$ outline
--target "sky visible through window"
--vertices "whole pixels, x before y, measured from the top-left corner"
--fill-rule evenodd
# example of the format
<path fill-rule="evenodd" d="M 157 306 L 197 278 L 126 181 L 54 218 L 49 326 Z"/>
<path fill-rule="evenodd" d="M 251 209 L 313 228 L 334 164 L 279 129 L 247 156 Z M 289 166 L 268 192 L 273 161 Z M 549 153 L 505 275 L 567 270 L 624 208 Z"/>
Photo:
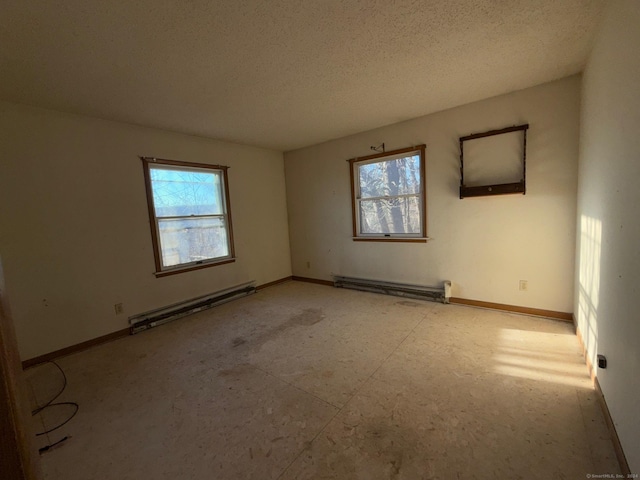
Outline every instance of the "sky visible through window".
<path fill-rule="evenodd" d="M 180 170 L 174 169 L 152 167 L 150 170 L 152 185 L 154 204 L 157 217 L 196 215 L 223 215 L 223 205 L 220 184 L 220 173 L 214 172 Z"/>

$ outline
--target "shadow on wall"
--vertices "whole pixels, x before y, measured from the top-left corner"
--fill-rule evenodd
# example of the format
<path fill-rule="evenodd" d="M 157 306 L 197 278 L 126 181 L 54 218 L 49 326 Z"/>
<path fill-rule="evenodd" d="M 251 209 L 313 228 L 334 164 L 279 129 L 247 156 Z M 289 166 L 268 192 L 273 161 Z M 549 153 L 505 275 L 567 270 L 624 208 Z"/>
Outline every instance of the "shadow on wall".
<path fill-rule="evenodd" d="M 580 227 L 578 268 L 579 266 L 578 305 L 576 316 L 577 326 L 582 336 L 587 356 L 592 365 L 596 364 L 598 338 L 597 317 L 599 300 L 601 255 L 602 231 L 602 221 L 582 214 Z"/>

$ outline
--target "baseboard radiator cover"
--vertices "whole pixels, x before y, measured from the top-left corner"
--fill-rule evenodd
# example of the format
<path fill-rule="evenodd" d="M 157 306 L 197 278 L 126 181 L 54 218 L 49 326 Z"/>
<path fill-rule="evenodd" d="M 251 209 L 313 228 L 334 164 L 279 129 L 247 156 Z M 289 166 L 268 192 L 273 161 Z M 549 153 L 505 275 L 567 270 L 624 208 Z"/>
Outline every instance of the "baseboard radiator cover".
<path fill-rule="evenodd" d="M 252 294 L 256 292 L 256 287 L 255 282 L 250 282 L 239 285 L 223 290 L 188 300 L 129 317 L 130 331 L 132 335 L 143 331 L 169 322 L 191 314 L 199 312 Z"/>
<path fill-rule="evenodd" d="M 333 275 L 334 282 L 334 286 L 340 288 L 346 288 L 358 290 L 423 300 L 438 301 L 436 302 L 448 303 L 451 296 L 451 281 L 444 281 L 442 287 L 433 287 L 420 285 L 408 284 L 350 277 L 338 275 Z"/>

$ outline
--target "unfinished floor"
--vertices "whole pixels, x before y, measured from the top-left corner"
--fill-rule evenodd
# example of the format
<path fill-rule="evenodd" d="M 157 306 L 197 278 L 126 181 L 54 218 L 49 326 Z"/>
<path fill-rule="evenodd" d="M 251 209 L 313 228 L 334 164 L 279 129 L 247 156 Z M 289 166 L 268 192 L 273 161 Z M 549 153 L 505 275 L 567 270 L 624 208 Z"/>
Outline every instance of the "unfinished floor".
<path fill-rule="evenodd" d="M 572 326 L 568 323 L 460 306 L 438 304 L 289 281 L 260 291 L 256 294 L 136 335 L 59 359 L 69 383 L 59 401 L 76 401 L 80 407 L 77 416 L 57 431 L 37 438 L 40 445 L 53 442 L 67 435 L 72 438 L 41 456 L 46 480 L 233 479 L 585 479 L 587 474 L 620 473 L 615 453 Z M 51 364 L 27 370 L 33 393 L 41 403 L 60 386 L 60 375 Z M 52 426 L 65 413 L 62 406 L 36 418 L 39 429 Z"/>

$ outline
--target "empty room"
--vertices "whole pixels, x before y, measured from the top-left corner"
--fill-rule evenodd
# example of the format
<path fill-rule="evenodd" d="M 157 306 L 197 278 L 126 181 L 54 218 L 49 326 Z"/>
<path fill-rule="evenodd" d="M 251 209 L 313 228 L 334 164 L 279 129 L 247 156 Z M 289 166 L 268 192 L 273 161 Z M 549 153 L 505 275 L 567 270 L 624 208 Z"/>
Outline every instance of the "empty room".
<path fill-rule="evenodd" d="M 57 2 L 5 0 L 0 5 L 0 473 L 2 480 L 247 479 L 538 479 L 637 478 L 640 471 L 640 218 L 640 134 L 640 3 L 635 0 L 484 0 L 152 1 Z"/>

